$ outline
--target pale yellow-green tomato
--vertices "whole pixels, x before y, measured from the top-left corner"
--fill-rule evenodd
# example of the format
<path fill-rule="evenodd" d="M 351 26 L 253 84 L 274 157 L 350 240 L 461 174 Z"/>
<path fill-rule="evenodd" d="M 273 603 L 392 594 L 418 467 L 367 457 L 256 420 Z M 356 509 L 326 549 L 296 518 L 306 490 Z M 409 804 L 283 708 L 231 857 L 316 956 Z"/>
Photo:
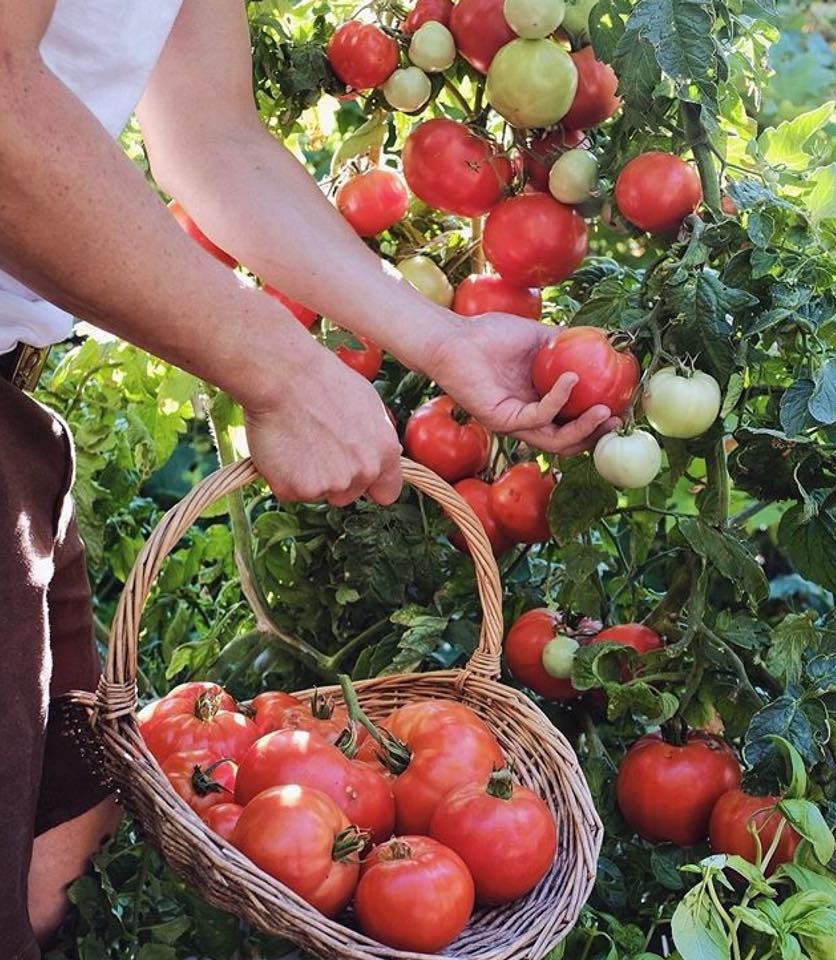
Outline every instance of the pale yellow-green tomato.
<path fill-rule="evenodd" d="M 568 53 L 558 44 L 548 39 L 516 39 L 503 46 L 493 59 L 487 75 L 486 94 L 491 106 L 516 128 L 549 127 L 556 123 L 568 112 L 577 91 L 578 75 L 575 65 Z"/>
<path fill-rule="evenodd" d="M 675 367 L 669 366 L 658 370 L 647 383 L 642 400 L 644 412 L 649 423 L 660 435 L 671 438 L 688 439 L 701 435 L 715 422 L 720 410 L 722 397 L 718 382 L 710 375 L 698 370 L 680 375 Z"/>
<path fill-rule="evenodd" d="M 549 173 L 549 191 L 559 201 L 566 204 L 579 204 L 591 197 L 597 182 L 598 167 L 596 157 L 589 151 L 581 149 L 570 149 L 556 159 Z"/>
<path fill-rule="evenodd" d="M 588 27 L 589 15 L 598 0 L 565 0 L 565 12 L 561 26 L 571 37 L 588 43 L 590 39 Z"/>
<path fill-rule="evenodd" d="M 600 476 L 615 487 L 626 489 L 635 489 L 647 486 L 657 475 L 661 467 L 662 458 L 659 444 L 651 434 L 643 430 L 634 430 L 630 433 L 611 432 L 605 435 L 597 442 L 593 455 L 594 464 Z"/>
<path fill-rule="evenodd" d="M 401 261 L 397 264 L 397 268 L 401 275 L 429 300 L 445 308 L 449 308 L 453 302 L 454 290 L 445 273 L 428 257 L 421 255 L 417 255 Z"/>
<path fill-rule="evenodd" d="M 538 39 L 547 37 L 553 33 L 562 22 L 565 11 L 565 0 L 505 0 L 503 10 L 506 21 L 511 28 L 519 37 L 527 39 Z"/>
<path fill-rule="evenodd" d="M 456 50 L 455 41 L 452 34 L 448 28 L 438 21 L 427 21 L 418 28 L 413 35 L 409 45 L 408 54 L 410 61 L 416 66 L 428 72 L 440 72 L 446 70 L 454 63 L 456 56 Z"/>
<path fill-rule="evenodd" d="M 418 110 L 426 104 L 431 94 L 431 81 L 425 72 L 415 65 L 406 68 L 396 69 L 382 87 L 384 97 L 389 105 L 395 109 L 405 112 L 411 113 Z"/>
<path fill-rule="evenodd" d="M 579 648 L 579 643 L 572 637 L 562 634 L 558 634 L 544 646 L 541 656 L 543 668 L 549 676 L 559 679 L 567 679 L 571 677 L 572 669 L 576 653 Z"/>

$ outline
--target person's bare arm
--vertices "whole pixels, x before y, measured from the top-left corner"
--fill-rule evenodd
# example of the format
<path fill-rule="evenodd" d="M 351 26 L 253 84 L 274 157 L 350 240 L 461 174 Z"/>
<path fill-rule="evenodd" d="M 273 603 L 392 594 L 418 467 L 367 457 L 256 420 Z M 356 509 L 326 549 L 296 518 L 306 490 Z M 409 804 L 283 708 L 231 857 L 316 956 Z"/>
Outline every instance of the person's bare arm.
<path fill-rule="evenodd" d="M 185 236 L 135 168 L 92 115 L 43 63 L 37 50 L 55 0 L 0 0 L 0 266 L 54 303 L 228 390 L 247 412 L 252 452 L 278 495 L 345 502 L 367 490 L 382 502 L 394 499 L 400 487 L 397 440 L 374 389 L 316 343 L 288 313 L 258 291 L 248 289 Z M 322 401 L 333 394 L 334 404 Z"/>
<path fill-rule="evenodd" d="M 530 381 L 531 362 L 538 349 L 554 335 L 554 330 L 512 316 L 498 315 L 467 322 L 425 300 L 408 283 L 393 276 L 348 226 L 302 166 L 263 126 L 253 103 L 250 48 L 245 12 L 240 0 L 186 0 L 138 112 L 155 180 L 183 205 L 209 237 L 269 283 L 355 333 L 370 337 L 413 369 L 426 372 L 490 429 L 510 433 L 555 452 L 571 453 L 585 445 L 598 427 L 613 425 L 606 407 L 595 408 L 573 423 L 558 427 L 551 422 L 566 400 L 573 382 L 564 378 L 550 395 L 539 403 Z"/>

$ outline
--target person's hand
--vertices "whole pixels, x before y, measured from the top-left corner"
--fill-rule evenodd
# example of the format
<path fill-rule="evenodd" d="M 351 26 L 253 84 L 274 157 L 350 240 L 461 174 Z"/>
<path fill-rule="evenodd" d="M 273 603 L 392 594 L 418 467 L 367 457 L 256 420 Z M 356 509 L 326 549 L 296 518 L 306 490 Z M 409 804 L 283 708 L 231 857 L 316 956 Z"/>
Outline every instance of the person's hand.
<path fill-rule="evenodd" d="M 533 361 L 540 348 L 560 334 L 558 329 L 531 320 L 506 314 L 488 314 L 472 319 L 462 319 L 435 348 L 425 371 L 462 407 L 487 428 L 497 433 L 508 434 L 546 452 L 569 456 L 589 448 L 604 434 L 618 428 L 621 423 L 605 405 L 594 406 L 575 420 L 559 425 L 553 422 L 567 401 L 577 378 L 576 374 L 568 373 L 561 376 L 547 395 L 540 399 L 532 384 L 531 371 Z"/>
<path fill-rule="evenodd" d="M 401 490 L 400 444 L 382 401 L 372 386 L 326 350 L 316 345 L 315 350 L 307 354 L 297 382 L 290 376 L 277 386 L 276 399 L 257 408 L 245 407 L 246 427 L 250 452 L 256 465 L 277 497 L 283 500 L 309 502 L 326 500 L 335 506 L 344 506 L 364 495 L 383 505 L 395 502 Z"/>

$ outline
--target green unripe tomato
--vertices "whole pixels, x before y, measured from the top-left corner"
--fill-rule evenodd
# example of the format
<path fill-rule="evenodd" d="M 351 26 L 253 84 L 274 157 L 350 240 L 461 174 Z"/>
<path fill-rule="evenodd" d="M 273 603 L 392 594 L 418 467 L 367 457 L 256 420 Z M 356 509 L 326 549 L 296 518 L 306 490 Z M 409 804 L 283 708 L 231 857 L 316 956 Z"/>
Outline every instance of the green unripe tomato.
<path fill-rule="evenodd" d="M 503 10 L 505 19 L 510 27 L 519 37 L 527 39 L 539 39 L 547 37 L 553 33 L 562 22 L 565 10 L 565 0 L 505 0 Z"/>
<path fill-rule="evenodd" d="M 558 634 L 545 645 L 541 654 L 543 667 L 546 673 L 550 676 L 559 679 L 567 679 L 571 677 L 573 663 L 580 644 L 573 637 Z"/>
<path fill-rule="evenodd" d="M 647 486 L 658 474 L 661 467 L 661 450 L 657 441 L 650 433 L 642 430 L 635 430 L 630 433 L 620 434 L 614 431 L 605 435 L 596 443 L 593 455 L 593 461 L 597 471 L 602 478 L 616 487 L 627 489 L 635 489 Z"/>
<path fill-rule="evenodd" d="M 428 257 L 421 255 L 417 255 L 401 261 L 397 264 L 397 268 L 403 277 L 407 280 L 421 293 L 431 301 L 445 308 L 449 308 L 453 302 L 454 290 L 445 273 Z"/>
<path fill-rule="evenodd" d="M 546 39 L 517 39 L 503 46 L 493 59 L 487 75 L 486 93 L 491 106 L 516 128 L 549 127 L 556 123 L 568 112 L 577 91 L 578 75 L 575 65 L 568 53 L 554 41 Z"/>
<path fill-rule="evenodd" d="M 586 43 L 590 41 L 588 25 L 590 12 L 599 0 L 565 0 L 565 12 L 561 26 L 571 37 Z"/>
<path fill-rule="evenodd" d="M 549 191 L 559 201 L 566 204 L 578 204 L 588 199 L 594 190 L 597 182 L 598 165 L 595 156 L 589 151 L 581 149 L 570 149 L 563 154 L 553 163 L 549 176 Z"/>
<path fill-rule="evenodd" d="M 387 102 L 392 108 L 408 113 L 415 112 L 425 105 L 430 97 L 432 88 L 430 79 L 424 71 L 414 65 L 403 69 L 396 69 L 382 87 L 383 94 Z"/>
<path fill-rule="evenodd" d="M 409 59 L 416 66 L 428 72 L 440 72 L 446 70 L 454 63 L 456 56 L 456 50 L 455 41 L 452 34 L 448 28 L 438 21 L 427 21 L 416 30 L 411 39 L 408 52 Z"/>
<path fill-rule="evenodd" d="M 722 398 L 718 382 L 710 375 L 701 371 L 694 371 L 689 375 L 680 375 L 675 367 L 669 366 L 658 370 L 648 381 L 642 400 L 644 411 L 648 421 L 655 430 L 664 437 L 690 439 L 701 435 L 714 423 L 720 410 Z"/>

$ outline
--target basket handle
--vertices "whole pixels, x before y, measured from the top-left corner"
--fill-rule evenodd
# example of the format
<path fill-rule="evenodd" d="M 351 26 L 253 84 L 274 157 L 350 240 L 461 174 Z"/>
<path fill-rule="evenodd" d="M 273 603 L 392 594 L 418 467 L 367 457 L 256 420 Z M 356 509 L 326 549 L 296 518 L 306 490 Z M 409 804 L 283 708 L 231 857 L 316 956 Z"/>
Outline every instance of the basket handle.
<path fill-rule="evenodd" d="M 238 490 L 260 476 L 251 459 L 246 458 L 221 469 L 205 478 L 182 500 L 164 515 L 141 550 L 121 595 L 111 628 L 106 666 L 100 690 L 106 702 L 106 714 L 111 717 L 131 712 L 135 705 L 135 687 L 138 643 L 142 611 L 152 585 L 166 557 L 205 509 L 223 496 Z M 491 547 L 481 523 L 467 503 L 451 486 L 425 467 L 406 458 L 401 458 L 404 480 L 439 503 L 460 528 L 469 547 L 475 566 L 477 587 L 483 612 L 483 617 L 478 644 L 466 667 L 466 671 L 490 678 L 499 677 L 503 633 L 502 594 L 499 573 Z"/>

